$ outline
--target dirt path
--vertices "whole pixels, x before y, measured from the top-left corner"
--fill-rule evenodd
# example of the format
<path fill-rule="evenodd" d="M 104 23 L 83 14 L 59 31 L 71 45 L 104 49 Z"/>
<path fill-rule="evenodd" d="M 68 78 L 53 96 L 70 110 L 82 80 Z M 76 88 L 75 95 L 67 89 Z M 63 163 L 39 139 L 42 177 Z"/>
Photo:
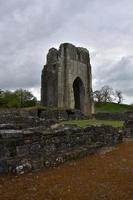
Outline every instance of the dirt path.
<path fill-rule="evenodd" d="M 102 153 L 95 155 L 93 155 L 78 161 L 73 161 L 65 164 L 57 168 L 30 174 L 16 177 L 12 176 L 4 177 L 0 177 L 0 200 L 133 200 L 133 142 L 129 142 L 124 144 L 119 145 L 117 148 L 110 152 Z"/>

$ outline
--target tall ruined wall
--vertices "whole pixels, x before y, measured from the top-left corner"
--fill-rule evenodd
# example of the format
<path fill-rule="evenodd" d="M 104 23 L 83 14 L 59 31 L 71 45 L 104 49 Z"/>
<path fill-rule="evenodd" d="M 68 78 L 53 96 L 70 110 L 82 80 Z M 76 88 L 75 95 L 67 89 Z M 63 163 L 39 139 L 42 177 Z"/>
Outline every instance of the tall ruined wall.
<path fill-rule="evenodd" d="M 56 49 L 52 48 L 53 49 L 50 49 L 48 54 L 47 57 L 47 63 L 44 67 L 42 72 L 42 76 L 41 81 L 42 81 L 41 86 L 42 84 L 41 91 L 41 100 L 43 104 L 48 106 L 57 107 L 58 101 L 58 51 Z"/>
<path fill-rule="evenodd" d="M 42 81 L 41 96 L 41 100 L 43 105 L 51 106 L 66 109 L 79 109 L 86 115 L 88 115 L 92 113 L 92 108 L 93 104 L 92 99 L 92 81 L 91 68 L 89 54 L 88 50 L 84 48 L 76 47 L 72 44 L 64 43 L 65 44 L 61 44 L 59 50 L 53 49 L 55 48 L 50 49 L 47 58 L 47 63 L 42 72 Z M 77 88 L 80 91 L 75 91 L 77 86 Z M 79 105 L 79 107 L 77 106 L 76 108 L 75 104 Z M 74 88 L 74 84 L 75 82 L 76 87 Z"/>

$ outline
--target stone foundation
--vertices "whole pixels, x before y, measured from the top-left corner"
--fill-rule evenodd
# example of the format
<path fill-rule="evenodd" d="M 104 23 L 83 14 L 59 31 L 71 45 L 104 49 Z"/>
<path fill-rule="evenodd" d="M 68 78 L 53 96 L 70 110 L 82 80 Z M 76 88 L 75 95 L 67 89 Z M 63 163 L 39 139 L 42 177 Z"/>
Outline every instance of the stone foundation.
<path fill-rule="evenodd" d="M 81 128 L 74 126 L 66 126 L 55 128 L 55 129 L 43 127 L 30 128 L 22 130 L 15 130 L 10 126 L 5 127 L 1 127 L 0 134 L 0 173 L 11 173 L 9 172 L 17 173 L 15 172 L 21 173 L 28 172 L 32 170 L 36 170 L 40 169 L 44 167 L 52 167 L 71 159 L 76 159 L 95 152 L 100 148 L 106 146 L 110 146 L 115 145 L 121 141 L 120 135 L 117 129 L 108 126 L 94 127 Z"/>
<path fill-rule="evenodd" d="M 121 142 L 124 137 L 133 137 L 133 122 L 130 118 L 125 123 L 125 127 L 121 130 L 114 128 L 110 126 L 94 126 L 83 128 L 78 127 L 73 125 L 69 126 L 68 125 L 62 126 L 64 125 L 59 124 L 56 118 L 52 118 L 52 120 L 48 117 L 46 117 L 46 113 L 39 113 L 39 115 L 42 115 L 40 119 L 38 116 L 38 111 L 34 112 L 22 110 L 1 110 L 0 117 L 0 174 L 9 173 L 17 173 L 21 174 L 32 171 L 38 170 L 42 168 L 46 168 L 53 167 L 72 159 L 77 159 L 96 152 L 102 147 L 106 147 L 113 146 Z M 43 114 L 45 117 L 42 118 Z"/>

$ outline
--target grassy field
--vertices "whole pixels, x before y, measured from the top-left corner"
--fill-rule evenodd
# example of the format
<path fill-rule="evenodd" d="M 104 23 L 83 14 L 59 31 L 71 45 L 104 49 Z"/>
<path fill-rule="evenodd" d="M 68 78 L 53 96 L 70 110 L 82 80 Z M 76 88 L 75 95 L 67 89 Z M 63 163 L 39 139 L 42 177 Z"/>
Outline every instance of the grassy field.
<path fill-rule="evenodd" d="M 63 124 L 68 124 L 77 125 L 81 127 L 84 127 L 94 125 L 94 126 L 99 125 L 110 125 L 114 127 L 122 127 L 124 122 L 122 121 L 105 120 L 101 120 L 92 119 L 88 120 L 74 120 L 64 121 Z"/>
<path fill-rule="evenodd" d="M 129 112 L 133 112 L 133 105 L 120 104 L 112 103 L 95 103 L 95 112 L 101 112 L 116 113 Z"/>

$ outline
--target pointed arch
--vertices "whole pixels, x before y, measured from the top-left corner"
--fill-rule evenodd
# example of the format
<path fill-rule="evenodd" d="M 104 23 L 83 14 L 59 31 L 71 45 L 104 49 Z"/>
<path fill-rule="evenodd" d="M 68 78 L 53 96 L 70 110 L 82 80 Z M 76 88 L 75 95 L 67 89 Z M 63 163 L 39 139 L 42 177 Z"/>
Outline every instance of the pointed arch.
<path fill-rule="evenodd" d="M 78 77 L 74 80 L 73 84 L 73 88 L 74 96 L 75 109 L 81 110 L 82 111 L 84 106 L 85 92 L 85 90 L 83 82 L 80 77 Z"/>

